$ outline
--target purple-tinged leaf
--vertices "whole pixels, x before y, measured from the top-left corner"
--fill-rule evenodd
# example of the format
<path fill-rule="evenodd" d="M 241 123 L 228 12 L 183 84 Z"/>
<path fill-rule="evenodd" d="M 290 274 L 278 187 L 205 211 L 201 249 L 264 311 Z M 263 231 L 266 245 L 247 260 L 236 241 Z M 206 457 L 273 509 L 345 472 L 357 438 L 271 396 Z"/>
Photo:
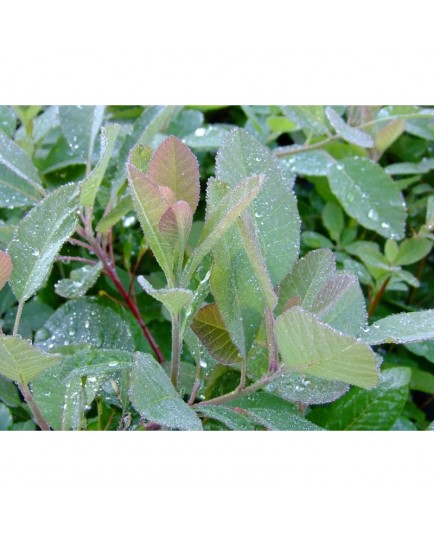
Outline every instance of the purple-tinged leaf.
<path fill-rule="evenodd" d="M 185 201 L 175 201 L 166 211 L 162 216 L 159 222 L 159 228 L 169 250 L 173 255 L 173 259 L 174 263 L 178 262 L 181 267 L 184 256 L 184 250 L 191 230 L 193 214 L 189 204 Z"/>
<path fill-rule="evenodd" d="M 199 201 L 200 188 L 198 163 L 196 157 L 189 148 L 177 138 L 173 136 L 169 136 L 158 148 L 155 152 L 149 165 L 148 172 L 149 177 L 156 185 L 169 187 L 174 193 L 177 201 L 183 200 L 189 204 L 193 214 L 196 209 Z"/>
<path fill-rule="evenodd" d="M 12 264 L 11 257 L 6 252 L 0 251 L 0 291 L 4 287 L 10 276 L 12 271 Z"/>

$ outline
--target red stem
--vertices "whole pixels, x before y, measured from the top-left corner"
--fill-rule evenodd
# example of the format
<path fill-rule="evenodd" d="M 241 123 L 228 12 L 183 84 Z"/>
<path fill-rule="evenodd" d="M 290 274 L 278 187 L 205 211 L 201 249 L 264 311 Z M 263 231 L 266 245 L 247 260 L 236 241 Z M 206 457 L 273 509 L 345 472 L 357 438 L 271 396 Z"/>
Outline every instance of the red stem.
<path fill-rule="evenodd" d="M 371 303 L 368 310 L 368 317 L 371 318 L 381 300 L 390 280 L 389 276 L 384 282 L 381 287 L 379 291 Z"/>

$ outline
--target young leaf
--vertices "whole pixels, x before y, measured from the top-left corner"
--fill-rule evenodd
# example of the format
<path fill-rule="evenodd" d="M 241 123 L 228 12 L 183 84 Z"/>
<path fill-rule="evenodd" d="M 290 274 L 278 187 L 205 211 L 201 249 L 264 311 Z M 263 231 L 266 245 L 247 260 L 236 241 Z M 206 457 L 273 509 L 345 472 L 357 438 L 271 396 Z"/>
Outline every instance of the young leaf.
<path fill-rule="evenodd" d="M 422 311 L 406 313 L 402 313 L 391 315 L 380 320 L 371 325 L 364 333 L 363 339 L 371 345 L 375 345 L 387 343 L 409 343 L 421 341 L 429 339 L 434 339 L 434 309 L 431 309 Z"/>
<path fill-rule="evenodd" d="M 131 381 L 130 398 L 133 405 L 143 418 L 148 420 L 173 429 L 188 430 L 202 430 L 202 423 L 195 413 L 180 397 L 161 366 L 149 354 L 136 353 L 131 375 Z"/>
<path fill-rule="evenodd" d="M 20 383 L 24 382 L 26 384 L 41 373 L 47 368 L 59 363 L 58 357 L 46 354 L 32 346 L 32 344 L 23 339 L 10 336 L 2 336 L 0 339 L 0 374 L 13 381 Z"/>
<path fill-rule="evenodd" d="M 90 164 L 92 156 L 95 140 L 101 126 L 104 114 L 105 106 L 59 106 L 59 114 L 61 127 L 64 135 L 73 152 Z"/>
<path fill-rule="evenodd" d="M 70 278 L 59 280 L 55 285 L 55 292 L 62 297 L 69 299 L 75 299 L 84 296 L 87 292 L 96 282 L 102 270 L 103 266 L 101 262 L 98 262 L 97 264 L 89 266 L 84 266 L 81 268 L 71 271 Z"/>
<path fill-rule="evenodd" d="M 157 260 L 164 272 L 169 282 L 174 283 L 172 267 L 172 259 L 159 228 L 159 221 L 174 200 L 169 197 L 171 191 L 167 189 L 164 190 L 152 182 L 148 176 L 134 166 L 132 162 L 137 159 L 138 149 L 136 148 L 131 152 L 128 168 L 128 177 L 133 204 L 137 213 L 144 234 Z M 147 154 L 148 162 L 152 159 L 150 150 Z"/>
<path fill-rule="evenodd" d="M 143 276 L 138 276 L 137 281 L 147 293 L 165 305 L 165 306 L 171 314 L 178 314 L 183 308 L 188 306 L 192 301 L 193 297 L 193 293 L 191 290 L 179 288 L 155 289 L 152 286 Z"/>
<path fill-rule="evenodd" d="M 377 385 L 379 375 L 374 354 L 368 345 L 352 337 L 345 335 L 322 323 L 313 315 L 296 306 L 290 309 L 277 318 L 275 324 L 276 341 L 284 362 L 290 370 L 302 373 L 307 373 L 324 379 L 341 381 L 369 389 Z"/>
<path fill-rule="evenodd" d="M 370 148 L 374 147 L 374 141 L 370 135 L 363 131 L 355 128 L 347 124 L 337 112 L 332 107 L 326 107 L 325 112 L 328 119 L 338 135 L 350 143 L 363 147 Z"/>
<path fill-rule="evenodd" d="M 94 204 L 97 191 L 103 179 L 113 152 L 115 142 L 120 130 L 120 125 L 108 125 L 102 129 L 101 138 L 101 157 L 99 162 L 89 175 L 81 184 L 81 192 L 80 201 L 83 206 L 92 207 Z"/>
<path fill-rule="evenodd" d="M 155 184 L 167 187 L 174 192 L 176 201 L 184 200 L 189 204 L 192 214 L 196 210 L 199 200 L 200 189 L 199 176 L 199 169 L 197 159 L 190 149 L 180 140 L 174 136 L 169 136 L 158 148 L 154 154 L 148 168 L 148 175 L 151 181 Z"/>
<path fill-rule="evenodd" d="M 322 213 L 323 222 L 333 240 L 338 241 L 341 234 L 344 228 L 344 217 L 343 212 L 339 205 L 332 202 L 328 202 L 325 206 Z"/>
<path fill-rule="evenodd" d="M 266 186 L 259 192 L 248 211 L 255 225 L 261 252 L 272 281 L 273 285 L 280 283 L 290 270 L 298 257 L 300 228 L 300 224 L 296 201 L 291 186 L 291 182 L 285 175 L 283 165 L 273 156 L 270 151 L 244 130 L 238 128 L 231 131 L 227 136 L 216 158 L 216 170 L 217 178 L 233 186 L 239 185 L 246 177 L 262 174 L 266 176 Z"/>
<path fill-rule="evenodd" d="M 404 228 L 406 220 L 406 214 L 404 198 L 396 185 L 389 175 L 377 164 L 366 158 L 352 157 L 337 161 L 329 171 L 328 177 L 331 190 L 351 217 L 355 218 L 360 224 L 367 228 L 375 231 L 387 238 L 400 239 L 404 234 Z"/>
<path fill-rule="evenodd" d="M 412 370 L 402 367 L 398 367 L 382 372 L 380 384 L 376 388 L 369 391 L 353 388 L 343 397 L 330 405 L 314 409 L 309 414 L 309 419 L 328 430 L 389 430 L 401 414 L 408 396 L 409 384 Z"/>
<path fill-rule="evenodd" d="M 61 247 L 74 231 L 77 223 L 77 212 L 79 196 L 79 187 L 75 184 L 68 184 L 58 188 L 51 193 L 25 216 L 16 227 L 13 238 L 9 245 L 8 250 L 12 260 L 13 268 L 10 284 L 15 295 L 20 302 L 24 302 L 43 286 L 48 277 L 55 259 Z"/>
<path fill-rule="evenodd" d="M 9 279 L 12 271 L 12 263 L 11 258 L 7 252 L 0 251 L 0 290 L 3 288 Z"/>
<path fill-rule="evenodd" d="M 7 137 L 3 132 L 0 132 L 0 207 L 10 208 L 32 206 L 40 201 L 44 193 L 37 170 L 24 150 Z"/>
<path fill-rule="evenodd" d="M 213 304 L 209 304 L 200 309 L 194 318 L 191 324 L 191 328 L 206 348 L 212 357 L 217 361 L 223 364 L 233 364 L 242 362 L 242 358 L 237 348 L 232 341 L 218 309 L 217 305 Z"/>
<path fill-rule="evenodd" d="M 330 134 L 326 124 L 325 114 L 323 106 L 302 106 L 298 105 L 296 106 L 282 106 L 280 107 L 285 116 L 299 127 L 309 133 L 316 134 L 314 135 Z"/>
<path fill-rule="evenodd" d="M 187 283 L 202 260 L 222 237 L 229 228 L 235 223 L 237 219 L 252 201 L 261 189 L 265 180 L 263 176 L 247 178 L 231 189 L 227 193 L 216 206 L 205 222 L 199 244 L 189 261 L 184 271 L 183 282 Z"/>
<path fill-rule="evenodd" d="M 247 397 L 238 398 L 226 405 L 233 408 L 240 413 L 258 425 L 263 426 L 269 430 L 288 431 L 319 431 L 321 429 L 303 417 L 294 405 L 276 396 L 262 392 L 257 392 Z"/>
<path fill-rule="evenodd" d="M 189 204 L 185 201 L 181 200 L 174 203 L 170 206 L 162 216 L 159 222 L 159 229 L 161 234 L 164 238 L 169 251 L 172 255 L 174 264 L 178 264 L 181 268 L 184 257 L 185 246 L 188 240 L 192 225 L 193 214 Z"/>

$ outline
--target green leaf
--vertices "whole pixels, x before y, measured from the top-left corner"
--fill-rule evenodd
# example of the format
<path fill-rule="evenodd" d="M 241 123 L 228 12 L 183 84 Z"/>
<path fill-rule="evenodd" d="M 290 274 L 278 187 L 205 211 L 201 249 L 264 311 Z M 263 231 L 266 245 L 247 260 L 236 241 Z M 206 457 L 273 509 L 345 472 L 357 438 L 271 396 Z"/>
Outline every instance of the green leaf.
<path fill-rule="evenodd" d="M 392 175 L 405 175 L 422 174 L 427 173 L 433 169 L 434 169 L 434 158 L 424 158 L 419 162 L 415 163 L 411 162 L 401 162 L 389 165 L 384 168 L 386 172 Z"/>
<path fill-rule="evenodd" d="M 326 107 L 325 114 L 338 135 L 350 143 L 363 147 L 370 148 L 374 147 L 374 141 L 370 135 L 363 131 L 355 128 L 347 124 L 337 112 L 330 107 Z"/>
<path fill-rule="evenodd" d="M 8 250 L 12 260 L 13 270 L 10 280 L 10 284 L 15 295 L 20 302 L 24 302 L 46 283 L 54 261 L 61 247 L 74 231 L 77 223 L 77 212 L 79 196 L 79 190 L 76 184 L 67 184 L 56 189 L 45 198 L 25 216 L 16 227 L 13 238 L 9 245 Z"/>
<path fill-rule="evenodd" d="M 313 404 L 322 404 L 331 402 L 339 398 L 348 391 L 349 385 L 345 383 L 337 381 L 331 381 L 316 377 L 309 374 L 303 374 L 284 370 L 269 383 L 264 388 L 265 391 L 278 396 L 291 402 L 297 402 L 310 405 Z"/>
<path fill-rule="evenodd" d="M 58 365 L 47 370 L 32 382 L 33 397 L 44 417 L 54 430 L 76 430 L 80 428 L 86 407 L 91 405 L 98 392 L 104 395 L 106 387 L 105 382 L 112 380 L 121 391 L 124 375 L 129 375 L 133 354 L 116 349 L 82 349 L 72 346 L 62 358 Z"/>
<path fill-rule="evenodd" d="M 132 370 L 131 381 L 130 398 L 133 405 L 143 418 L 172 429 L 189 430 L 202 430 L 202 424 L 194 411 L 182 400 L 162 368 L 149 354 L 136 353 Z"/>
<path fill-rule="evenodd" d="M 327 249 L 318 249 L 309 253 L 296 262 L 292 271 L 280 285 L 279 306 L 279 312 L 283 310 L 286 303 L 294 298 L 299 297 L 303 308 L 309 310 L 313 303 L 317 294 L 325 284 L 331 275 L 335 273 L 335 259 L 331 250 Z"/>
<path fill-rule="evenodd" d="M 411 372 L 410 389 L 415 390 L 429 394 L 434 395 L 434 375 L 428 372 L 413 368 L 412 367 Z"/>
<path fill-rule="evenodd" d="M 328 202 L 324 207 L 322 214 L 323 222 L 333 240 L 338 241 L 341 233 L 344 228 L 344 215 L 342 210 L 337 204 L 332 202 Z"/>
<path fill-rule="evenodd" d="M 227 134 L 233 127 L 232 125 L 218 124 L 208 125 L 204 127 L 197 128 L 194 133 L 188 135 L 183 137 L 184 142 L 191 148 L 200 151 L 216 151 L 222 145 Z"/>
<path fill-rule="evenodd" d="M 206 348 L 212 357 L 217 361 L 223 364 L 233 364 L 242 362 L 242 358 L 237 348 L 233 342 L 224 323 L 217 305 L 213 304 L 209 304 L 200 309 L 194 318 L 191 324 L 191 328 Z"/>
<path fill-rule="evenodd" d="M 11 208 L 32 206 L 40 201 L 44 193 L 37 170 L 26 153 L 2 132 L 0 132 L 0 207 Z"/>
<path fill-rule="evenodd" d="M 101 348 L 113 348 L 128 351 L 134 351 L 134 340 L 128 323 L 120 314 L 123 310 L 119 308 L 119 314 L 103 301 L 95 298 L 87 297 L 70 301 L 61 306 L 35 335 L 35 344 L 43 350 L 50 351 L 55 348 L 64 346 L 82 344 L 92 345 Z"/>
<path fill-rule="evenodd" d="M 408 394 L 411 370 L 403 367 L 397 367 L 383 372 L 378 387 L 370 391 L 354 388 L 339 400 L 327 406 L 315 409 L 309 413 L 309 419 L 321 426 L 330 430 L 390 430 L 394 423 L 402 413 Z"/>
<path fill-rule="evenodd" d="M 366 158 L 353 157 L 340 160 L 330 169 L 328 174 L 330 187 L 345 209 L 347 213 L 365 227 L 375 231 L 387 238 L 399 239 L 403 236 L 406 219 L 405 203 L 402 194 L 390 176 L 377 164 Z"/>
<path fill-rule="evenodd" d="M 16 407 L 21 404 L 21 400 L 16 386 L 13 382 L 8 380 L 2 376 L 0 376 L 0 400 L 5 404 L 10 407 Z"/>
<path fill-rule="evenodd" d="M 419 356 L 421 356 L 428 360 L 429 362 L 434 363 L 434 340 L 424 341 L 420 342 L 405 344 L 405 347 L 413 353 Z"/>
<path fill-rule="evenodd" d="M 11 107 L 2 105 L 0 108 L 0 129 L 4 134 L 10 138 L 13 138 L 15 132 L 16 126 L 16 117 Z"/>
<path fill-rule="evenodd" d="M 128 195 L 128 196 L 121 198 L 117 204 L 113 208 L 110 212 L 99 221 L 96 228 L 97 232 L 104 233 L 110 229 L 118 222 L 129 212 L 133 209 L 132 198 Z"/>
<path fill-rule="evenodd" d="M 388 239 L 387 238 L 385 245 L 384 250 L 387 261 L 392 264 L 395 262 L 399 249 L 398 245 L 394 240 Z"/>
<path fill-rule="evenodd" d="M 59 106 L 59 113 L 61 128 L 66 139 L 73 152 L 86 162 L 91 162 L 95 140 L 99 132 L 102 122 L 104 114 L 105 106 Z"/>
<path fill-rule="evenodd" d="M 12 262 L 10 256 L 6 252 L 0 251 L 0 291 L 4 287 L 7 282 L 8 281 L 12 271 Z"/>
<path fill-rule="evenodd" d="M 424 238 L 417 237 L 413 237 L 405 240 L 399 245 L 398 253 L 395 259 L 394 264 L 402 266 L 413 264 L 425 257 L 429 254 L 432 248 L 432 241 Z"/>
<path fill-rule="evenodd" d="M 229 408 L 221 406 L 206 405 L 198 407 L 196 410 L 201 416 L 222 422 L 225 426 L 231 430 L 241 431 L 254 430 L 254 426 L 250 420 L 246 417 Z"/>
<path fill-rule="evenodd" d="M 243 415 L 258 425 L 263 426 L 269 430 L 288 431 L 318 431 L 321 429 L 306 419 L 305 419 L 294 405 L 278 397 L 267 393 L 257 392 L 252 395 L 236 399 L 227 405 L 228 407 L 235 408 Z"/>
<path fill-rule="evenodd" d="M 4 431 L 8 430 L 11 426 L 13 421 L 12 415 L 8 407 L 1 403 L 0 404 L 0 431 Z"/>
<path fill-rule="evenodd" d="M 89 207 L 93 207 L 98 189 L 103 179 L 113 152 L 115 143 L 120 130 L 120 125 L 115 124 L 103 127 L 101 134 L 101 157 L 97 165 L 81 184 L 81 192 L 80 201 L 83 206 Z"/>
<path fill-rule="evenodd" d="M 101 262 L 98 262 L 97 264 L 89 266 L 84 266 L 78 269 L 72 270 L 70 274 L 70 278 L 59 280 L 55 285 L 55 292 L 62 297 L 69 299 L 76 299 L 84 296 L 87 292 L 96 282 L 102 270 L 103 266 Z"/>
<path fill-rule="evenodd" d="M 427 225 L 430 230 L 434 230 L 434 196 L 430 196 L 427 201 L 426 226 Z"/>
<path fill-rule="evenodd" d="M 239 185 L 247 177 L 262 174 L 266 176 L 265 184 L 247 211 L 255 225 L 260 248 L 263 257 L 273 285 L 280 283 L 290 270 L 298 257 L 299 245 L 300 222 L 295 197 L 292 191 L 290 178 L 286 176 L 283 165 L 274 157 L 270 151 L 244 130 L 240 129 L 234 129 L 227 136 L 216 158 L 216 174 L 217 178 L 233 186 Z"/>
<path fill-rule="evenodd" d="M 324 379 L 341 381 L 367 388 L 371 388 L 378 384 L 378 374 L 377 365 L 374 354 L 368 345 L 352 337 L 343 334 L 319 321 L 315 316 L 296 306 L 290 309 L 277 318 L 275 324 L 276 341 L 284 362 L 290 370 L 302 373 L 307 373 Z"/>
<path fill-rule="evenodd" d="M 364 340 L 373 345 L 388 343 L 409 343 L 421 341 L 429 339 L 434 339 L 434 309 L 424 310 L 424 311 L 394 314 L 380 320 L 371 325 L 366 331 L 363 336 Z"/>
<path fill-rule="evenodd" d="M 2 336 L 0 339 L 0 374 L 13 381 L 26 384 L 47 368 L 58 363 L 59 359 L 53 355 L 48 355 L 32 346 L 32 344 L 27 341 L 17 337 L 7 336 Z"/>
<path fill-rule="evenodd" d="M 255 271 L 247 253 L 245 241 L 242 236 L 240 226 L 236 224 L 226 232 L 224 239 L 217 242 L 213 249 L 213 264 L 211 274 L 211 287 L 223 321 L 231 337 L 241 354 L 246 357 L 255 337 L 264 316 L 265 304 L 263 293 Z M 217 180 L 209 182 L 208 193 L 208 211 L 219 203 L 229 187 Z M 265 265 L 261 268 L 265 271 Z M 259 254 L 256 249 L 255 255 Z"/>
<path fill-rule="evenodd" d="M 316 249 L 323 248 L 331 248 L 334 246 L 332 241 L 331 241 L 326 237 L 318 233 L 311 231 L 306 231 L 301 233 L 302 243 L 310 248 Z"/>
<path fill-rule="evenodd" d="M 323 150 L 309 150 L 311 151 L 301 152 L 285 158 L 285 159 L 288 164 L 291 171 L 303 176 L 327 176 L 331 167 L 332 167 L 335 161 L 333 157 L 330 154 Z M 279 150 L 278 148 L 274 151 L 279 155 Z"/>
<path fill-rule="evenodd" d="M 143 276 L 138 276 L 137 281 L 147 293 L 162 303 L 168 310 L 172 314 L 177 314 L 191 303 L 193 299 L 193 292 L 188 289 L 179 288 L 155 289 L 152 286 Z"/>
<path fill-rule="evenodd" d="M 199 243 L 189 260 L 184 271 L 183 279 L 183 283 L 188 282 L 201 261 L 224 235 L 229 228 L 235 223 L 237 219 L 253 200 L 264 184 L 264 176 L 251 177 L 244 180 L 236 186 L 229 190 L 227 194 L 221 198 L 212 211 L 208 213 Z"/>
<path fill-rule="evenodd" d="M 299 105 L 295 106 L 281 106 L 281 110 L 288 119 L 302 129 L 309 133 L 316 134 L 314 135 L 330 134 L 326 124 L 326 119 L 324 110 L 324 106 L 302 106 Z"/>
<path fill-rule="evenodd" d="M 174 136 L 169 136 L 158 148 L 155 152 L 152 158 L 147 171 L 150 180 L 156 185 L 169 188 L 174 194 L 176 201 L 186 201 L 190 207 L 193 214 L 196 210 L 199 200 L 200 189 L 199 176 L 199 169 L 197 159 L 190 149 L 180 140 Z"/>

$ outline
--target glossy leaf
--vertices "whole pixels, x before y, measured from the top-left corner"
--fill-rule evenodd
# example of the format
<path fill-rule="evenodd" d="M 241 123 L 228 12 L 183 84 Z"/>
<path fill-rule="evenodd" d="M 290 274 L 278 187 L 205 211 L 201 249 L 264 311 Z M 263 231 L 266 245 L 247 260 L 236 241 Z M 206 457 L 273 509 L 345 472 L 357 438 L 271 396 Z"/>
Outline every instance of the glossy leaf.
<path fill-rule="evenodd" d="M 69 278 L 60 280 L 55 284 L 55 292 L 62 297 L 69 299 L 76 299 L 84 296 L 87 292 L 96 282 L 102 270 L 103 266 L 101 262 L 96 263 L 98 264 L 88 266 L 88 265 L 82 267 L 71 271 Z"/>
<path fill-rule="evenodd" d="M 59 359 L 53 355 L 48 355 L 34 347 L 31 343 L 18 337 L 6 336 L 0 337 L 0 374 L 13 381 L 26 384 L 41 373 L 47 368 L 59 363 Z"/>
<path fill-rule="evenodd" d="M 415 312 L 394 314 L 377 321 L 368 328 L 362 337 L 370 344 L 373 345 L 388 343 L 409 343 L 421 341 L 429 339 L 434 339 L 434 309 Z"/>
<path fill-rule="evenodd" d="M 227 136 L 216 157 L 216 170 L 217 178 L 233 186 L 240 184 L 247 177 L 261 174 L 265 175 L 265 184 L 249 208 L 248 212 L 255 226 L 261 252 L 272 281 L 273 285 L 278 284 L 291 269 L 298 256 L 300 224 L 296 201 L 291 186 L 291 178 L 287 176 L 281 163 L 274 157 L 270 151 L 244 130 L 240 129 L 233 129 Z"/>
<path fill-rule="evenodd" d="M 97 165 L 81 184 L 81 192 L 80 201 L 83 206 L 89 207 L 93 207 L 98 189 L 103 179 L 113 152 L 115 143 L 120 130 L 120 125 L 108 125 L 102 129 L 101 136 L 101 157 Z"/>
<path fill-rule="evenodd" d="M 241 362 L 242 358 L 237 348 L 233 342 L 224 323 L 218 308 L 215 304 L 209 304 L 200 309 L 192 321 L 191 328 L 206 348 L 212 357 L 217 361 L 223 364 L 232 364 Z"/>
<path fill-rule="evenodd" d="M 321 429 L 303 417 L 294 405 L 278 397 L 267 393 L 257 392 L 247 397 L 241 397 L 231 402 L 226 406 L 234 408 L 256 424 L 264 427 L 269 430 L 292 431 L 319 431 Z"/>
<path fill-rule="evenodd" d="M 44 193 L 37 170 L 24 150 L 7 137 L 3 132 L 0 132 L 0 207 L 11 208 L 32 206 L 40 201 Z"/>
<path fill-rule="evenodd" d="M 92 157 L 94 145 L 102 123 L 105 106 L 59 106 L 59 112 L 60 122 L 63 133 L 69 145 L 75 154 L 84 159 L 85 162 L 90 162 Z"/>
<path fill-rule="evenodd" d="M 377 388 L 368 391 L 353 387 L 347 394 L 337 401 L 327 406 L 315 409 L 309 413 L 309 419 L 328 430 L 389 430 L 401 414 L 408 396 L 409 384 L 411 373 L 410 369 L 402 367 L 385 370 L 381 376 L 381 380 Z"/>
<path fill-rule="evenodd" d="M 182 400 L 162 368 L 153 357 L 147 354 L 136 353 L 131 376 L 130 398 L 133 405 L 143 418 L 169 428 L 184 430 L 202 430 L 202 423 L 194 411 Z"/>
<path fill-rule="evenodd" d="M 113 308 L 103 301 L 92 297 L 86 297 L 70 301 L 59 307 L 43 326 L 35 335 L 35 343 L 41 350 L 50 351 L 56 348 L 71 345 L 84 344 L 102 348 L 111 348 L 128 351 L 134 351 L 134 340 L 128 323 L 120 314 L 122 310 L 119 307 L 119 315 Z"/>
<path fill-rule="evenodd" d="M 374 354 L 368 345 L 352 337 L 346 335 L 322 323 L 313 315 L 296 306 L 290 309 L 277 318 L 275 324 L 276 341 L 284 362 L 289 369 L 302 373 L 307 373 L 324 379 L 341 381 L 366 388 L 371 388 L 378 384 L 378 374 L 377 365 Z"/>
<path fill-rule="evenodd" d="M 177 138 L 173 136 L 169 136 L 158 148 L 155 152 L 148 167 L 148 174 L 149 178 L 155 185 L 168 187 L 173 192 L 177 201 L 183 200 L 187 202 L 194 214 L 198 204 L 200 191 L 199 174 L 199 169 L 197 159 L 189 148 Z"/>
<path fill-rule="evenodd" d="M 4 287 L 7 282 L 8 281 L 12 271 L 12 262 L 10 256 L 6 252 L 0 251 L 0 291 Z"/>
<path fill-rule="evenodd" d="M 170 313 L 175 314 L 179 313 L 182 309 L 188 306 L 192 302 L 193 296 L 193 292 L 188 289 L 177 288 L 155 289 L 152 286 L 142 275 L 137 278 L 138 283 L 142 286 L 146 293 L 150 295 L 157 300 L 164 304 Z"/>
<path fill-rule="evenodd" d="M 24 217 L 16 227 L 13 238 L 9 245 L 8 250 L 12 260 L 13 269 L 10 281 L 11 288 L 19 301 L 24 302 L 46 283 L 54 261 L 62 245 L 74 232 L 77 222 L 77 212 L 79 196 L 79 190 L 76 184 L 67 184 L 56 189 L 46 197 Z"/>
<path fill-rule="evenodd" d="M 348 214 L 354 218 L 363 226 L 374 231 L 387 238 L 400 239 L 404 234 L 404 228 L 406 220 L 406 212 L 403 196 L 390 176 L 377 164 L 366 158 L 352 157 L 338 161 L 329 171 L 328 177 L 331 190 L 338 199 Z"/>
<path fill-rule="evenodd" d="M 325 113 L 326 113 L 328 119 L 338 135 L 348 142 L 362 147 L 371 148 L 374 146 L 374 141 L 370 135 L 363 131 L 348 125 L 334 109 L 330 107 L 326 107 Z"/>

